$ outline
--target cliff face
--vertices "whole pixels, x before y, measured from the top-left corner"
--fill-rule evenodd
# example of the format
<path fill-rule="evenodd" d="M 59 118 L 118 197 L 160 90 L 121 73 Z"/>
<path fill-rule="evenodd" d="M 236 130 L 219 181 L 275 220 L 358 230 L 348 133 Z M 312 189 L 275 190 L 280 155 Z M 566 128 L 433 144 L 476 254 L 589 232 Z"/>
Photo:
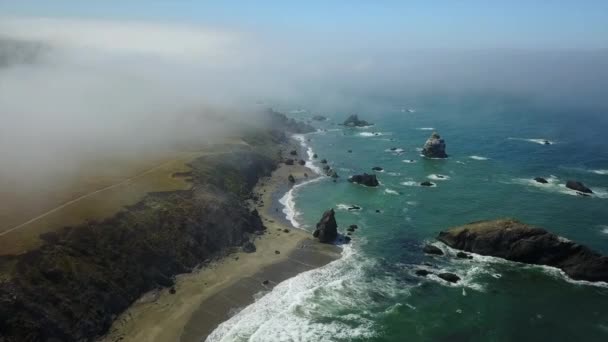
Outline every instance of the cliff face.
<path fill-rule="evenodd" d="M 198 159 L 192 163 L 194 190 L 151 194 L 137 204 L 107 220 L 65 229 L 57 233 L 49 233 L 44 236 L 46 243 L 42 248 L 24 254 L 0 260 L 5 265 L 11 265 L 12 271 L 10 279 L 0 283 L 0 341 L 70 341 L 89 340 L 107 331 L 114 318 L 144 293 L 157 287 L 167 287 L 173 284 L 172 276 L 187 272 L 200 263 L 222 255 L 249 240 L 249 235 L 264 228 L 258 215 L 245 206 L 243 199 L 252 189 L 258 178 L 269 174 L 275 165 L 275 160 L 252 151 L 241 151 Z"/>

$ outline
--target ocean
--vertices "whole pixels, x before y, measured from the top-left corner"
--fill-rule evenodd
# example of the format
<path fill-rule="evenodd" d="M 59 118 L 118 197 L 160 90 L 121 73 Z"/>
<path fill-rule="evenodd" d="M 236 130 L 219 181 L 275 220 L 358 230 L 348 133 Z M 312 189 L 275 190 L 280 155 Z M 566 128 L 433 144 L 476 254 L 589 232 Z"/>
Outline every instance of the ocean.
<path fill-rule="evenodd" d="M 292 115 L 305 120 L 315 114 L 327 115 L 328 121 L 314 122 L 319 131 L 295 137 L 308 150 L 310 167 L 318 171 L 318 160 L 325 158 L 341 177 L 335 182 L 325 176 L 297 185 L 280 198 L 286 219 L 299 228 L 312 231 L 324 210 L 334 208 L 342 234 L 351 223 L 359 225 L 350 244 L 344 245 L 342 258 L 324 267 L 303 273 L 280 284 L 217 328 L 208 341 L 608 341 L 608 285 L 569 280 L 558 270 L 546 267 L 525 265 L 477 255 L 471 260 L 424 255 L 421 248 L 427 243 L 432 243 L 440 230 L 478 220 L 509 217 L 542 227 L 608 255 L 608 144 L 605 137 L 608 125 L 603 113 L 548 105 L 510 96 L 472 95 L 446 98 L 434 96 L 399 102 L 389 100 L 364 107 L 358 114 L 375 125 L 363 128 L 347 128 L 339 125 L 350 112 L 302 112 Z M 431 160 L 420 157 L 420 148 L 434 130 L 446 140 L 449 159 Z M 372 173 L 375 165 L 385 170 L 377 173 L 381 186 L 368 188 L 346 182 L 348 175 L 365 172 Z M 435 277 L 421 278 L 413 273 L 420 268 L 452 272 L 463 278 L 459 283 L 450 284 Z M 564 186 L 567 179 L 581 180 L 596 193 L 591 197 L 581 197 Z M 542 185 L 533 181 L 533 177 L 545 177 L 550 183 Z M 433 187 L 418 186 L 423 180 L 434 183 Z M 454 252 L 439 244 L 449 255 Z M 355 204 L 360 210 L 348 210 Z"/>

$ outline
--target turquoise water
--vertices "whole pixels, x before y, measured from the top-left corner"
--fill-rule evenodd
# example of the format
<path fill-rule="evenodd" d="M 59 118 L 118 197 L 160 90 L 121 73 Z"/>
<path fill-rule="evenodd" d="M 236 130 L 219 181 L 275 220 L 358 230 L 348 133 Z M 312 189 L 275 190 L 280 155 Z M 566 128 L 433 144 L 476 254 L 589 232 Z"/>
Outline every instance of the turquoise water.
<path fill-rule="evenodd" d="M 335 208 L 341 229 L 356 223 L 360 228 L 354 233 L 352 243 L 344 247 L 343 258 L 323 268 L 304 273 L 283 283 L 222 325 L 209 340 L 242 341 L 510 341 L 608 341 L 608 286 L 570 281 L 554 269 L 524 265 L 478 256 L 471 260 L 425 256 L 420 249 L 427 242 L 432 242 L 439 230 L 477 220 L 512 217 L 544 228 L 608 254 L 608 147 L 603 136 L 608 126 L 600 113 L 553 108 L 507 97 L 464 97 L 455 99 L 426 98 L 407 105 L 416 109 L 414 113 L 403 111 L 400 104 L 382 103 L 359 113 L 362 118 L 375 123 L 372 128 L 350 129 L 335 125 L 347 115 L 327 113 L 331 120 L 316 124 L 322 131 L 305 136 L 306 142 L 321 158 L 327 158 L 342 177 L 336 184 L 325 178 L 299 187 L 291 193 L 293 222 L 311 231 L 324 209 Z M 446 140 L 449 157 L 446 161 L 421 159 L 418 149 L 435 129 Z M 385 169 L 377 175 L 382 185 L 377 188 L 367 188 L 345 182 L 348 175 L 370 171 L 374 165 Z M 463 280 L 453 286 L 435 278 L 421 279 L 412 273 L 419 267 L 454 272 Z M 567 179 L 578 179 L 593 189 L 597 196 L 585 198 L 568 191 L 563 185 Z M 549 179 L 551 184 L 540 186 L 530 180 L 538 175 Z M 417 186 L 424 179 L 436 183 L 432 188 Z M 350 205 L 361 206 L 360 212 L 345 210 Z M 552 145 L 542 145 L 537 139 L 552 141 Z M 402 149 L 401 154 L 389 150 L 393 147 Z"/>

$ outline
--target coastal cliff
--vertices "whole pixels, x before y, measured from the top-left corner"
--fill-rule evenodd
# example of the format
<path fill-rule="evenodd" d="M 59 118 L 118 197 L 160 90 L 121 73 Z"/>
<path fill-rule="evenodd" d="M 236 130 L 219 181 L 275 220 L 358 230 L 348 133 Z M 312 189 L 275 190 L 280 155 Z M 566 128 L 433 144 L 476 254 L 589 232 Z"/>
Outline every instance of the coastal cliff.
<path fill-rule="evenodd" d="M 279 162 L 281 145 L 285 138 L 285 132 L 304 132 L 311 129 L 276 112 L 271 112 L 271 122 L 268 128 L 243 134 L 244 146 L 225 150 L 218 147 L 218 153 L 200 157 L 191 163 L 191 190 L 151 193 L 135 205 L 126 208 L 110 218 L 43 234 L 44 245 L 20 255 L 1 256 L 0 267 L 3 276 L 0 280 L 0 341 L 90 341 L 106 332 L 115 318 L 143 294 L 153 289 L 173 286 L 175 275 L 191 271 L 199 265 L 224 256 L 250 240 L 253 235 L 260 234 L 265 228 L 257 212 L 246 203 L 258 179 L 269 175 Z"/>

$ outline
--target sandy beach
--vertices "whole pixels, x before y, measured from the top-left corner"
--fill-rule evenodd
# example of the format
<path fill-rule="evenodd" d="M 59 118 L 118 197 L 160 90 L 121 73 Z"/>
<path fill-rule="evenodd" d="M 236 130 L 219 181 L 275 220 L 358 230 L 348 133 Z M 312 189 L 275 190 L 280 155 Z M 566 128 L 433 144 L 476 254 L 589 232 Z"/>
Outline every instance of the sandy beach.
<path fill-rule="evenodd" d="M 325 245 L 312 240 L 311 234 L 303 230 L 293 228 L 282 219 L 281 205 L 274 198 L 289 186 L 288 177 L 291 173 L 298 181 L 306 180 L 305 174 L 314 175 L 313 171 L 303 166 L 296 165 L 290 166 L 281 164 L 270 177 L 260 180 L 254 191 L 260 198 L 256 206 L 267 229 L 265 233 L 254 240 L 257 249 L 255 253 L 234 252 L 220 260 L 212 262 L 191 273 L 181 275 L 176 278 L 175 293 L 171 294 L 169 289 L 151 292 L 145 295 L 116 319 L 108 334 L 99 340 L 103 342 L 116 341 L 201 341 L 221 323 L 236 312 L 254 301 L 254 295 L 270 290 L 277 284 L 304 271 L 324 265 L 340 257 L 340 249 L 332 245 Z"/>

